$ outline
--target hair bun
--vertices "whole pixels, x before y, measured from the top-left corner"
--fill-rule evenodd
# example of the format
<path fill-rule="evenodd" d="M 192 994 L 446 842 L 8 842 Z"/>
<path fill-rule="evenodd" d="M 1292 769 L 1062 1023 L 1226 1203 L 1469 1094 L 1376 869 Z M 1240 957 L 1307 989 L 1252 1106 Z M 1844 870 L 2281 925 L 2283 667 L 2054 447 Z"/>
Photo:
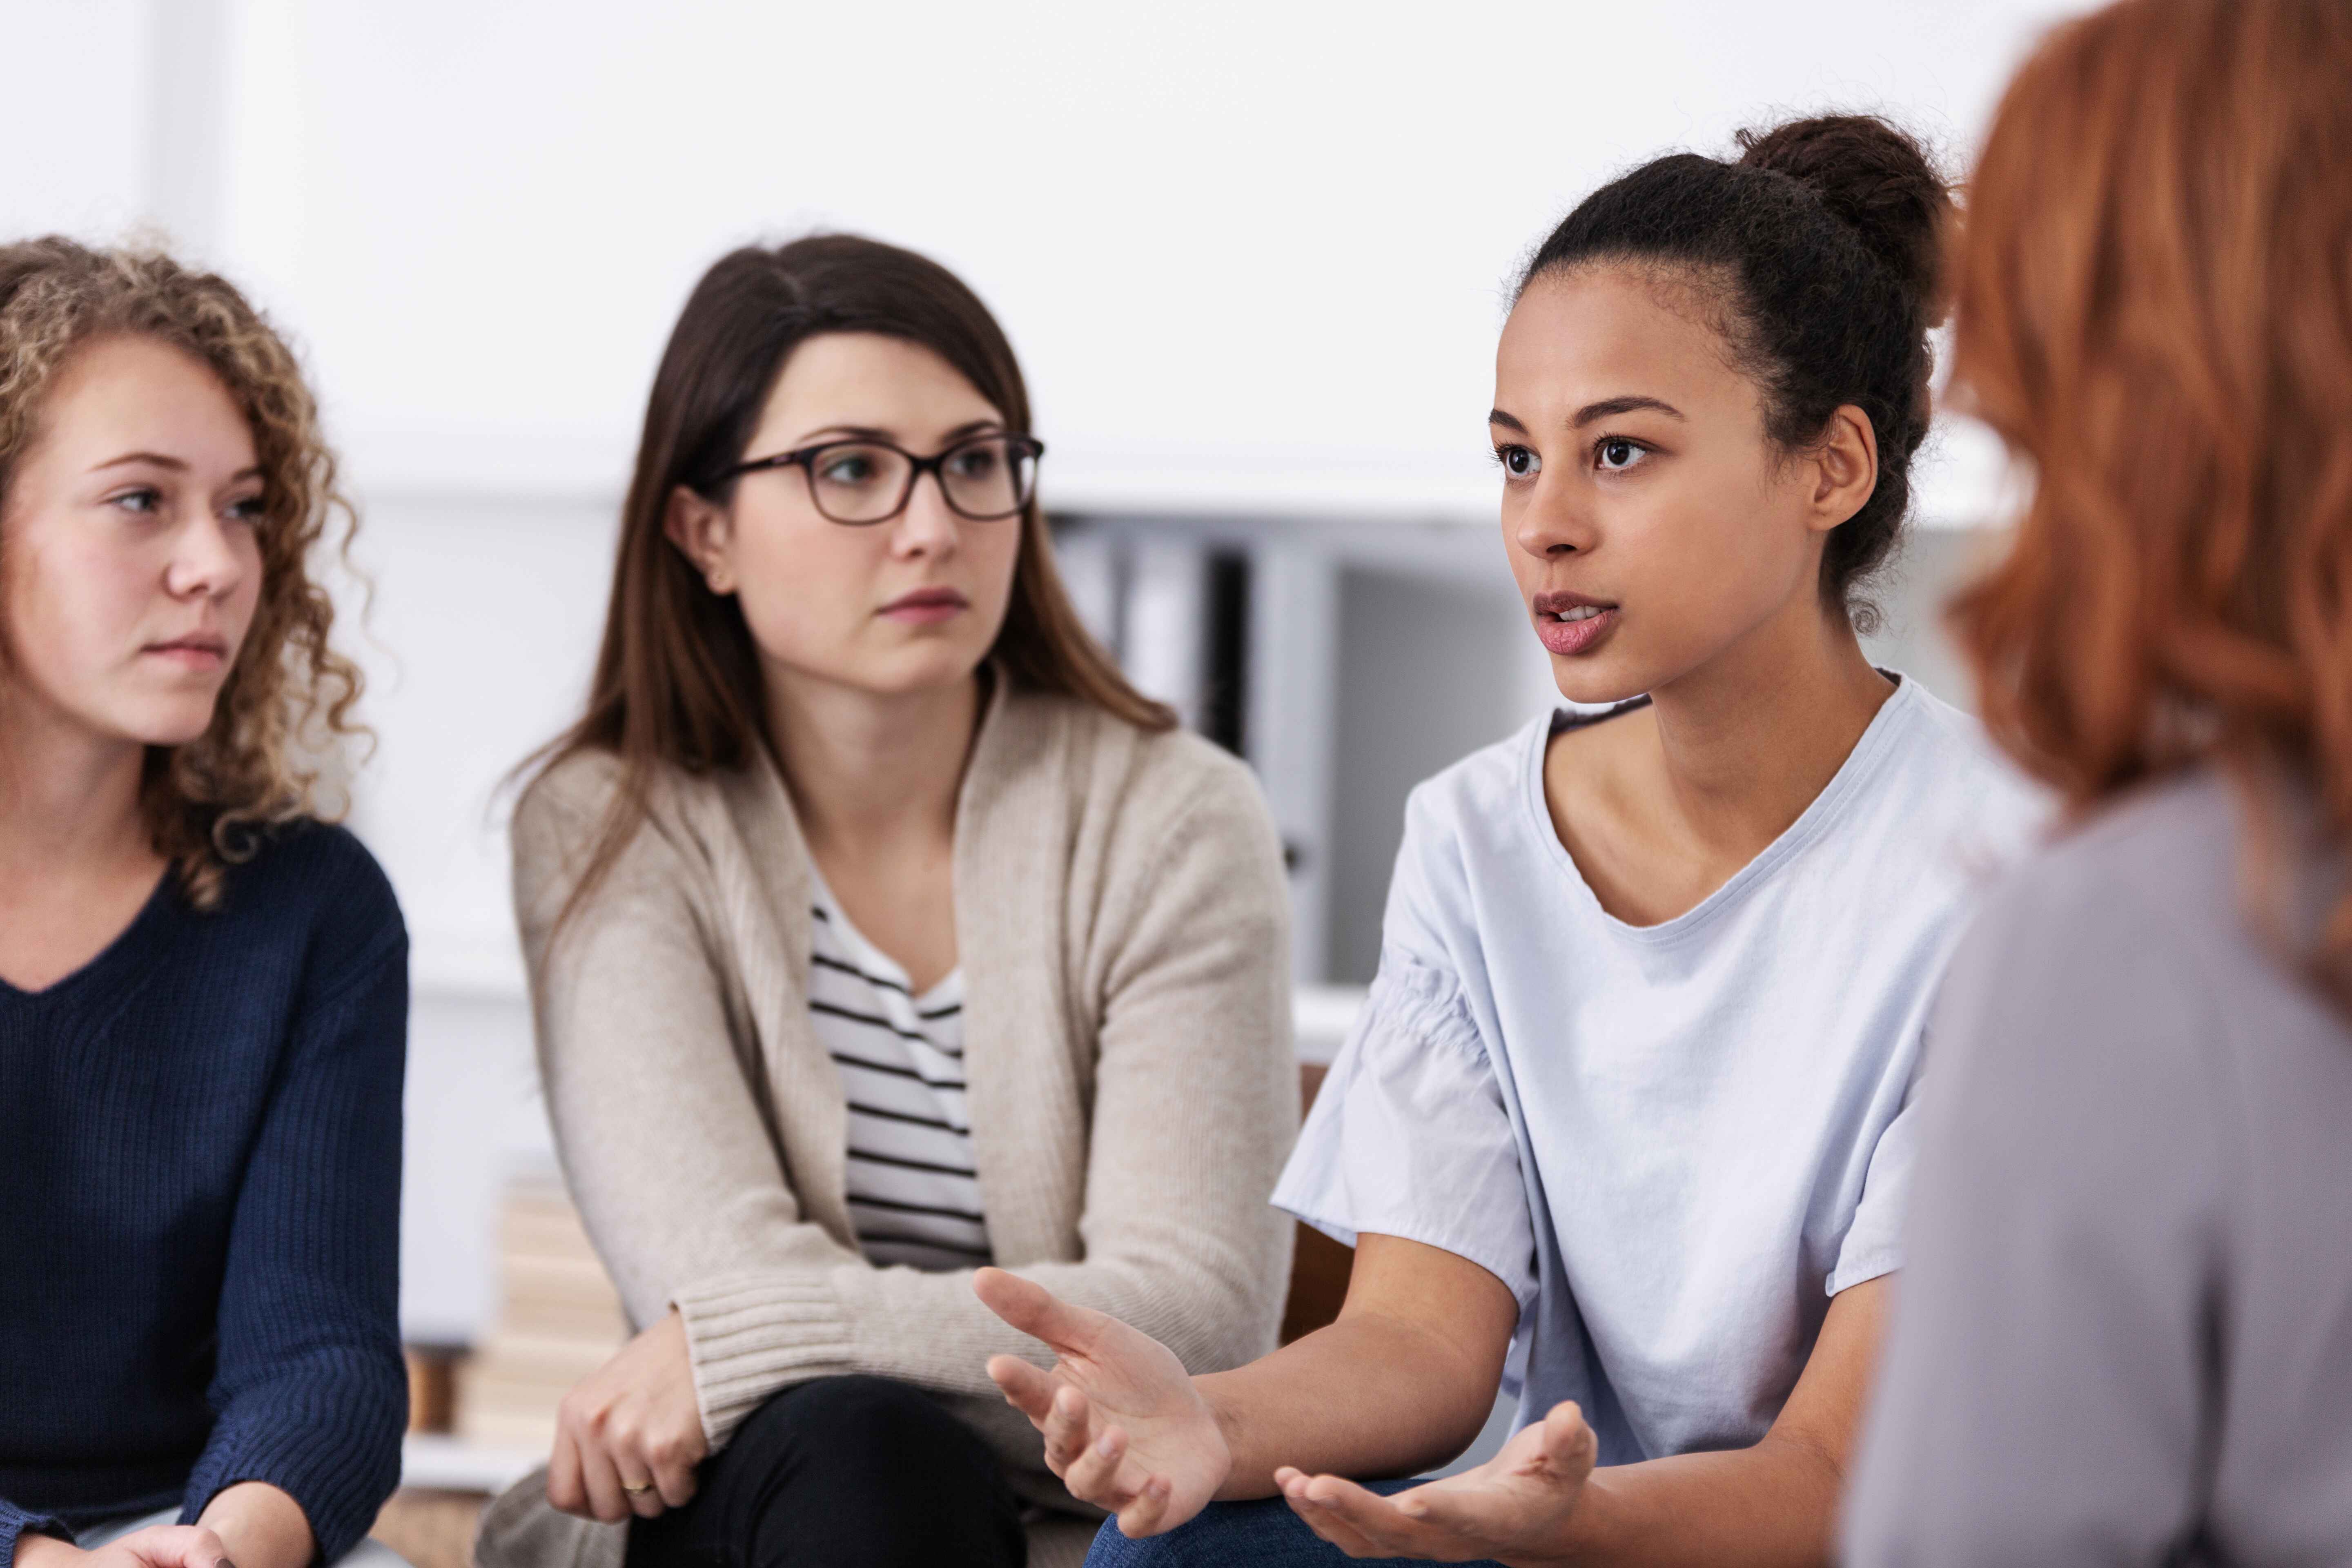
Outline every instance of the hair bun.
<path fill-rule="evenodd" d="M 1876 116 L 1845 115 L 1796 120 L 1766 132 L 1739 132 L 1740 165 L 1783 174 L 1816 192 L 1829 210 L 1856 231 L 1871 250 L 1891 268 L 1928 321 L 1941 319 L 1940 284 L 1943 234 L 1953 210 L 1949 187 L 1921 144 L 1907 133 Z"/>

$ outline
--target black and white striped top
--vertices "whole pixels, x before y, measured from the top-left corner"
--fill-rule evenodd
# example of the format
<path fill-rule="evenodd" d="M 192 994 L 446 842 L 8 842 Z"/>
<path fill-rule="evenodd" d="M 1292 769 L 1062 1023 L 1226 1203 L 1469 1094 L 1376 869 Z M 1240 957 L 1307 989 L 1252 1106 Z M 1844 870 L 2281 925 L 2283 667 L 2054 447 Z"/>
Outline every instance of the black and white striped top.
<path fill-rule="evenodd" d="M 977 1178 L 963 1082 L 961 969 L 915 997 L 904 971 L 854 928 L 820 878 L 816 883 L 809 996 L 814 1031 L 840 1069 L 848 1106 L 847 1194 L 851 1218 L 862 1251 L 873 1263 L 939 1270 L 975 1268 L 992 1259 Z"/>

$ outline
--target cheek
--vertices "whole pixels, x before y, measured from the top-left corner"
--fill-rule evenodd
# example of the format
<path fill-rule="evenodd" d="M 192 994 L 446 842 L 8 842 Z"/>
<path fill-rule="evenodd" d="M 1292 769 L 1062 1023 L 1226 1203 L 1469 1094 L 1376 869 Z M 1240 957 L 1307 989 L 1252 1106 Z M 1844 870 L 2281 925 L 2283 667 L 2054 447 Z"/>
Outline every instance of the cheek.
<path fill-rule="evenodd" d="M 799 519 L 740 518 L 736 546 L 730 554 L 738 599 L 754 637 L 771 655 L 793 662 L 836 643 L 853 626 L 862 624 L 870 609 L 874 575 L 882 555 L 879 530 L 855 530 L 818 521 L 813 527 Z"/>
<path fill-rule="evenodd" d="M 38 533 L 13 542 L 5 573 L 5 618 L 10 653 L 25 669 L 70 683 L 98 676 L 131 649 L 151 601 L 162 595 L 154 572 L 133 553 L 68 532 L 59 538 Z"/>

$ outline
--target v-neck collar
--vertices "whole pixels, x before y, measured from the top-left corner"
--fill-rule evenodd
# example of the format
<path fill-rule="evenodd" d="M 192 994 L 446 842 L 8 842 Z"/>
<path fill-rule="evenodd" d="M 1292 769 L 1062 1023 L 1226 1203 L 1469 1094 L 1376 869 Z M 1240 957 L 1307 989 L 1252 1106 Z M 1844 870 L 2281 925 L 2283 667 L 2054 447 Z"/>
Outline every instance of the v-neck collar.
<path fill-rule="evenodd" d="M 33 1006 L 64 1005 L 95 988 L 103 989 L 129 967 L 136 966 L 155 938 L 158 928 L 167 923 L 180 903 L 173 868 L 167 865 L 135 914 L 110 942 L 83 964 L 46 986 L 27 991 L 0 975 L 0 1001 Z"/>

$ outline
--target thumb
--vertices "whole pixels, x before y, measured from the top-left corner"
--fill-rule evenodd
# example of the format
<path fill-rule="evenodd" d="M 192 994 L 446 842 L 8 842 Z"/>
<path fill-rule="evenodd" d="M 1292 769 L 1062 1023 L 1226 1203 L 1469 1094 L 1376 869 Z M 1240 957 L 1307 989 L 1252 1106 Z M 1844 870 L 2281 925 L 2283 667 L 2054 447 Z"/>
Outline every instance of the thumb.
<path fill-rule="evenodd" d="M 1083 1352 L 1108 1320 L 1101 1313 L 1062 1301 L 1042 1286 L 1000 1268 L 983 1268 L 975 1272 L 971 1286 L 982 1302 L 1009 1325 L 1041 1341 L 1058 1352 L 1067 1349 Z"/>
<path fill-rule="evenodd" d="M 1563 1479 L 1579 1481 L 1592 1469 L 1597 1455 L 1597 1438 L 1575 1402 L 1563 1402 L 1553 1406 L 1543 1422 L 1543 1452 L 1551 1468 Z"/>

